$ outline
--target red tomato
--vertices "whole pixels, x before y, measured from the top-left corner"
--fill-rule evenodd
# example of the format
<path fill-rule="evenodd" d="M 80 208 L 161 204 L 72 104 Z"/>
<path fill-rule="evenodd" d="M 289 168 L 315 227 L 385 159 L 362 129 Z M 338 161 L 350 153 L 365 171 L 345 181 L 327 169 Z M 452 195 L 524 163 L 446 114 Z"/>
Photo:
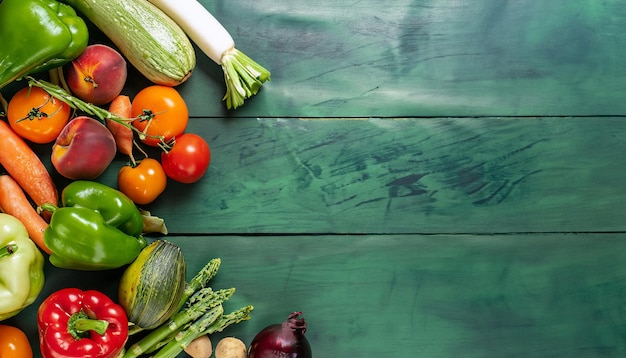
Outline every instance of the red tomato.
<path fill-rule="evenodd" d="M 210 148 L 207 143 L 201 136 L 191 133 L 185 133 L 175 138 L 175 142 L 170 150 L 161 154 L 161 162 L 167 176 L 173 180 L 183 183 L 192 183 L 198 181 L 205 173 L 209 165 L 211 156 Z"/>
<path fill-rule="evenodd" d="M 133 99 L 131 107 L 131 118 L 137 118 L 131 124 L 148 135 L 142 142 L 151 146 L 156 146 L 162 141 L 156 136 L 162 136 L 164 141 L 167 142 L 185 131 L 189 118 L 187 105 L 177 90 L 171 87 L 160 85 L 153 85 L 145 88 L 138 92 Z"/>
<path fill-rule="evenodd" d="M 55 140 L 69 120 L 71 113 L 71 108 L 65 103 L 52 97 L 44 90 L 38 87 L 25 87 L 16 93 L 9 102 L 7 110 L 7 118 L 10 126 L 21 137 L 35 143 L 42 144 L 49 143 Z"/>
<path fill-rule="evenodd" d="M 117 179 L 118 189 L 126 195 L 137 204 L 145 205 L 154 201 L 166 188 L 167 178 L 165 173 L 160 163 L 156 160 L 152 158 L 145 158 L 139 162 L 136 166 L 126 165 L 119 170 Z"/>

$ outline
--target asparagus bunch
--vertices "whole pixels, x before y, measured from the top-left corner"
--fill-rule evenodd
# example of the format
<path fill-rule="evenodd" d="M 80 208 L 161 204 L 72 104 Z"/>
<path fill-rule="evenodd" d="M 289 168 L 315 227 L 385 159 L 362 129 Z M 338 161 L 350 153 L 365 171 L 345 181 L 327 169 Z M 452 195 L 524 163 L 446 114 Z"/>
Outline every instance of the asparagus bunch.
<path fill-rule="evenodd" d="M 235 292 L 235 288 L 222 289 L 215 291 L 207 284 L 215 276 L 222 261 L 218 258 L 208 262 L 187 284 L 176 313 L 167 321 L 150 332 L 127 349 L 122 358 L 136 358 L 148 353 L 154 354 L 154 358 L 175 357 L 181 352 L 195 339 L 203 335 L 219 332 L 231 325 L 250 319 L 250 314 L 253 309 L 253 306 L 246 306 L 225 315 L 223 305 Z"/>

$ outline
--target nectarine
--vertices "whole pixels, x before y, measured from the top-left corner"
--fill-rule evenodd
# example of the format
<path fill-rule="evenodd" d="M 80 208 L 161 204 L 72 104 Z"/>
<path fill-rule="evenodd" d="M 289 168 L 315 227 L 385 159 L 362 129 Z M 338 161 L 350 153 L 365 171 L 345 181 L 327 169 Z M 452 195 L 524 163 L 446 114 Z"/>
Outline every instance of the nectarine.
<path fill-rule="evenodd" d="M 121 93 L 127 78 L 127 65 L 126 61 L 118 51 L 108 46 L 101 44 L 95 44 L 87 47 L 84 52 L 67 66 L 67 83 L 70 89 L 75 96 L 85 101 L 98 105 L 102 105 L 110 102 Z"/>
<path fill-rule="evenodd" d="M 116 144 L 113 136 L 103 123 L 90 117 L 84 116 L 80 116 L 73 119 L 66 125 L 57 138 L 52 148 L 51 162 L 56 170 L 63 176 L 69 179 L 76 180 L 80 179 L 91 180 L 96 178 L 104 172 L 113 160 L 116 154 Z"/>

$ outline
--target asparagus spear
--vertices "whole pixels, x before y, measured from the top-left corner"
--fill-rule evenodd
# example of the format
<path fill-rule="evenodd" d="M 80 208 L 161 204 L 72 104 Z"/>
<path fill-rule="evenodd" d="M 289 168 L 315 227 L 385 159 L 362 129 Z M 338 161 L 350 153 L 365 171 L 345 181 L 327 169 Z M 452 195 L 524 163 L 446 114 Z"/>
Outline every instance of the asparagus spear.
<path fill-rule="evenodd" d="M 223 299 L 220 297 L 212 297 L 212 290 L 210 287 L 206 287 L 199 290 L 189 298 L 188 303 L 189 307 L 199 304 L 205 305 L 207 309 L 205 311 L 214 307 L 222 303 L 231 297 L 235 291 L 234 287 L 224 292 L 229 295 Z M 191 320 L 170 333 L 158 342 L 144 352 L 145 353 L 151 353 L 156 351 L 168 343 L 178 335 L 179 335 L 181 331 L 185 330 L 200 317 L 196 317 Z M 214 303 L 207 305 L 202 301 L 210 300 Z"/>
<path fill-rule="evenodd" d="M 154 355 L 154 358 L 175 358 L 184 348 L 178 343 L 188 335 L 199 336 L 199 333 L 205 329 L 219 318 L 221 317 L 224 311 L 222 305 L 219 305 L 208 312 L 192 324 L 184 331 L 178 332 L 174 339 L 169 342 Z"/>
<path fill-rule="evenodd" d="M 193 304 L 178 312 L 165 323 L 153 330 L 140 340 L 129 347 L 123 358 L 134 358 L 153 350 L 155 346 L 162 346 L 167 337 L 171 339 L 175 336 L 171 334 L 180 331 L 186 324 L 200 319 L 227 300 L 234 294 L 235 289 L 233 288 L 214 291 L 210 288 L 204 288 L 195 293 L 190 300 Z"/>
<path fill-rule="evenodd" d="M 187 284 L 185 288 L 184 292 L 179 303 L 177 311 L 179 311 L 193 294 L 202 288 L 207 287 L 208 282 L 216 275 L 219 268 L 221 264 L 221 258 L 214 258 L 207 263 Z"/>
<path fill-rule="evenodd" d="M 230 313 L 225 315 L 221 315 L 217 318 L 209 316 L 208 313 L 185 330 L 180 332 L 177 336 L 154 355 L 154 358 L 175 358 L 181 352 L 195 339 L 203 335 L 209 335 L 223 330 L 229 326 L 251 318 L 249 313 L 253 310 L 253 306 L 248 305 Z"/>

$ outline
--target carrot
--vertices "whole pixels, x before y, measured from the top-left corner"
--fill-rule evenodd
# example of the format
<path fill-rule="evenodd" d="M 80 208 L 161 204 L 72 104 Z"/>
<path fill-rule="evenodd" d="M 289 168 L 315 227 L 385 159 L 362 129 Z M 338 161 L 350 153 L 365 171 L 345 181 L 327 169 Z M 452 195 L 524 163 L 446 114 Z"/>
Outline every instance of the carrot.
<path fill-rule="evenodd" d="M 108 119 L 106 121 L 106 125 L 113 135 L 115 139 L 116 145 L 119 152 L 132 157 L 133 139 L 133 133 L 132 129 L 118 122 Z M 109 112 L 121 117 L 130 119 L 131 115 L 131 101 L 129 97 L 124 95 L 119 95 L 109 104 Z"/>
<path fill-rule="evenodd" d="M 0 121 L 0 163 L 32 200 L 37 205 L 41 205 L 47 203 L 58 205 L 58 192 L 49 172 L 41 160 L 37 155 L 21 137 L 15 133 L 5 121 Z"/>
<path fill-rule="evenodd" d="M 25 193 L 16 181 L 9 175 L 0 175 L 0 210 L 5 213 L 14 216 L 23 223 L 30 237 L 40 249 L 49 254 L 52 253 L 44 243 L 44 231 L 48 224 L 37 212 L 28 199 Z"/>

